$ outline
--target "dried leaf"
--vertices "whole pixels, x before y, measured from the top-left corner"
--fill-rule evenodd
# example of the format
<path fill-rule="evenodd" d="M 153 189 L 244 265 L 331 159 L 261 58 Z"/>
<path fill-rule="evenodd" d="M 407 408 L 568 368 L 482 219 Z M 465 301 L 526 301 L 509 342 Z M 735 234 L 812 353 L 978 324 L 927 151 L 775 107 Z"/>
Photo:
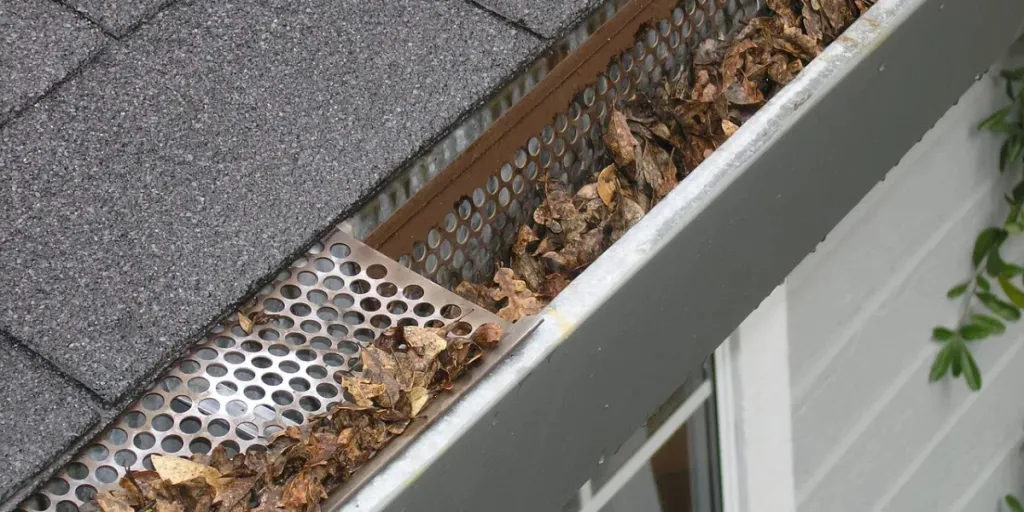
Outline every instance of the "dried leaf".
<path fill-rule="evenodd" d="M 632 165 L 635 161 L 638 145 L 629 128 L 626 117 L 619 111 L 613 108 L 610 114 L 608 124 L 603 136 L 605 144 L 615 162 L 619 167 L 624 169 Z"/>
<path fill-rule="evenodd" d="M 318 469 L 302 471 L 290 479 L 283 489 L 281 500 L 281 505 L 285 508 L 297 509 L 311 503 L 319 503 L 326 495 L 318 474 Z"/>
<path fill-rule="evenodd" d="M 527 246 L 539 240 L 534 230 L 528 225 L 524 224 L 520 228 L 517 234 L 516 242 L 514 244 L 511 250 L 513 254 L 520 255 L 527 253 Z"/>
<path fill-rule="evenodd" d="M 615 191 L 617 187 L 616 168 L 614 164 L 604 168 L 599 174 L 597 184 L 597 191 L 601 199 L 605 205 L 610 207 L 614 201 Z"/>
<path fill-rule="evenodd" d="M 543 281 L 545 272 L 542 264 L 532 255 L 528 254 L 513 254 L 510 266 L 517 276 L 521 277 L 527 284 L 530 289 L 537 289 Z"/>
<path fill-rule="evenodd" d="M 721 123 L 723 131 L 726 137 L 729 137 L 738 130 L 739 126 L 732 122 L 727 119 L 723 119 Z"/>
<path fill-rule="evenodd" d="M 240 311 L 238 313 L 238 320 L 240 328 L 247 334 L 251 334 L 253 329 L 254 324 L 247 314 Z"/>
<path fill-rule="evenodd" d="M 417 416 L 419 413 L 427 403 L 429 399 L 429 393 L 425 387 L 415 387 L 409 391 L 409 398 L 411 405 L 411 416 Z"/>
<path fill-rule="evenodd" d="M 213 500 L 213 504 L 223 504 L 221 510 L 228 512 L 235 508 L 241 502 L 246 501 L 257 481 L 256 477 L 250 477 L 246 478 L 236 478 L 225 484 L 222 489 Z"/>
<path fill-rule="evenodd" d="M 471 336 L 471 341 L 483 347 L 491 347 L 497 345 L 504 333 L 502 328 L 500 325 L 493 323 L 487 323 L 479 325 Z"/>
<path fill-rule="evenodd" d="M 218 490 L 221 484 L 221 475 L 217 470 L 211 467 L 199 464 L 189 460 L 173 456 L 153 455 L 151 459 L 154 469 L 162 479 L 174 484 L 180 484 L 198 478 L 202 478 L 211 486 Z"/>
<path fill-rule="evenodd" d="M 496 303 L 492 297 L 491 289 L 488 286 L 467 281 L 461 281 L 453 291 L 462 297 L 488 310 L 493 311 L 497 310 Z"/>
<path fill-rule="evenodd" d="M 538 291 L 538 294 L 545 297 L 552 298 L 557 295 L 569 285 L 571 280 L 566 273 L 557 272 L 548 275 Z"/>
<path fill-rule="evenodd" d="M 675 188 L 678 182 L 676 175 L 677 170 L 668 153 L 656 144 L 649 144 L 643 151 L 640 167 L 646 183 L 650 184 L 653 190 L 652 202 L 659 201 Z"/>
<path fill-rule="evenodd" d="M 501 268 L 495 273 L 494 282 L 499 286 L 492 295 L 495 300 L 507 300 L 507 304 L 497 312 L 499 316 L 508 321 L 516 321 L 526 316 L 538 314 L 545 304 L 528 289 L 525 282 L 517 279 L 513 271 L 509 268 Z"/>
<path fill-rule="evenodd" d="M 134 508 L 129 504 L 122 501 L 109 492 L 102 492 L 95 495 L 96 502 L 99 508 L 103 512 L 134 512 Z"/>

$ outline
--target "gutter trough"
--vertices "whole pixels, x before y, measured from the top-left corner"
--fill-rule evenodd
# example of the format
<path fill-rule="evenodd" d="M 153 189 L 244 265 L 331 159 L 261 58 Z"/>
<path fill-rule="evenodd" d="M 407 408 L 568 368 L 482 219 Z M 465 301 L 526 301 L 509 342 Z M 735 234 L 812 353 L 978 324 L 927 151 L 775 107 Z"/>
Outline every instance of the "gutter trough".
<path fill-rule="evenodd" d="M 362 212 L 339 226 L 250 301 L 249 308 L 281 315 L 247 334 L 234 316 L 216 328 L 40 491 L 21 505 L 24 510 L 78 510 L 94 493 L 115 487 L 126 468 L 145 469 L 148 455 L 204 453 L 220 443 L 236 451 L 259 448 L 275 430 L 304 422 L 344 398 L 333 372 L 358 366 L 358 348 L 392 325 L 456 325 L 463 335 L 490 321 L 507 327 L 504 342 L 452 390 L 431 403 L 420 420 L 328 498 L 324 510 L 416 512 L 558 510 L 593 472 L 686 378 L 679 368 L 696 368 L 733 331 L 1017 37 L 1024 21 L 1024 4 L 1017 0 L 880 0 L 537 315 L 511 325 L 448 290 L 461 280 L 484 281 L 540 199 L 530 185 L 544 173 L 578 184 L 605 160 L 600 131 L 612 105 L 683 69 L 695 44 L 706 37 L 722 36 L 764 8 L 757 0 L 611 0 L 479 112 L 404 173 Z"/>

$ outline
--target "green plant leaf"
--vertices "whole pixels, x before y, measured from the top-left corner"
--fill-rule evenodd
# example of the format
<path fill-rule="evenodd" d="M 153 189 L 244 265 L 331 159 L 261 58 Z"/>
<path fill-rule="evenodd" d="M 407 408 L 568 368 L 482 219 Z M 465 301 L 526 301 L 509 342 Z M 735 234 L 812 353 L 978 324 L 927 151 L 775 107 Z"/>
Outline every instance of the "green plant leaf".
<path fill-rule="evenodd" d="M 958 343 L 951 343 L 946 346 L 948 347 L 952 347 L 950 356 L 951 358 L 950 369 L 951 373 L 954 378 L 959 378 L 962 373 L 961 359 L 959 354 L 962 344 Z"/>
<path fill-rule="evenodd" d="M 929 380 L 933 382 L 937 381 L 945 375 L 949 369 L 954 359 L 955 351 L 953 348 L 954 344 L 947 344 L 939 351 L 934 360 L 929 375 Z"/>
<path fill-rule="evenodd" d="M 991 287 L 989 281 L 979 274 L 976 279 L 978 287 L 984 291 L 990 291 Z"/>
<path fill-rule="evenodd" d="M 1024 202 L 1024 181 L 1022 181 L 1016 185 L 1015 185 L 1012 191 L 1012 197 L 1015 203 L 1019 204 Z"/>
<path fill-rule="evenodd" d="M 1024 232 L 1024 228 L 1021 224 L 1014 222 L 1004 224 L 1004 230 L 1011 234 L 1019 234 Z"/>
<path fill-rule="evenodd" d="M 992 248 L 989 253 L 986 262 L 986 270 L 991 277 L 1005 277 L 1010 278 L 1021 273 L 1021 268 L 1013 264 L 1008 263 L 1003 260 L 997 246 Z"/>
<path fill-rule="evenodd" d="M 1008 97 L 1011 101 L 1015 100 L 1014 94 L 1013 85 L 1012 81 L 1008 80 L 1005 83 L 1005 91 Z"/>
<path fill-rule="evenodd" d="M 952 287 L 947 293 L 947 298 L 955 298 L 963 295 L 966 291 L 969 283 L 965 282 Z"/>
<path fill-rule="evenodd" d="M 965 381 L 966 381 L 970 389 L 974 391 L 979 391 L 982 386 L 981 375 L 976 363 L 969 349 L 964 348 L 959 354 L 961 361 L 961 365 Z"/>
<path fill-rule="evenodd" d="M 959 330 L 959 334 L 964 340 L 971 341 L 983 339 L 988 336 L 990 332 L 989 329 L 981 325 L 975 324 L 965 324 Z"/>
<path fill-rule="evenodd" d="M 981 130 L 991 129 L 1002 122 L 1005 118 L 1007 114 L 1009 114 L 1013 107 L 1010 105 L 1002 108 L 996 111 L 978 125 L 978 129 Z"/>
<path fill-rule="evenodd" d="M 1023 153 L 1024 155 L 1024 137 L 1018 135 L 1010 138 L 1010 153 L 1008 165 L 1016 162 L 1020 160 Z"/>
<path fill-rule="evenodd" d="M 1003 273 L 1006 265 L 1002 259 L 997 247 L 993 247 L 989 252 L 986 261 L 986 270 L 991 277 L 1000 277 Z"/>
<path fill-rule="evenodd" d="M 992 286 L 988 284 L 988 280 L 987 280 L 980 275 L 978 275 L 978 279 L 976 280 L 978 283 L 978 288 L 979 288 L 986 292 L 992 289 Z"/>
<path fill-rule="evenodd" d="M 998 280 L 1000 286 L 1007 297 L 1016 307 L 1024 307 L 1024 292 L 1011 283 L 1007 277 L 1000 277 Z"/>
<path fill-rule="evenodd" d="M 983 304 L 990 310 L 1002 319 L 1009 321 L 1015 321 L 1019 320 L 1021 315 L 1016 306 L 1007 303 L 1001 300 L 993 294 L 986 292 L 979 292 L 976 295 Z"/>
<path fill-rule="evenodd" d="M 1024 67 L 1007 70 L 1000 70 L 1000 76 L 1009 81 L 1018 81 L 1024 79 Z"/>
<path fill-rule="evenodd" d="M 988 315 L 980 314 L 972 314 L 972 320 L 977 324 L 983 326 L 988 329 L 989 332 L 993 334 L 1001 334 L 1005 332 L 1005 324 L 1000 320 Z"/>
<path fill-rule="evenodd" d="M 991 249 L 1001 243 L 1007 233 L 1000 228 L 990 227 L 982 231 L 978 236 L 975 242 L 972 254 L 972 262 L 976 268 L 984 259 Z"/>
<path fill-rule="evenodd" d="M 1021 503 L 1019 499 L 1012 495 L 1009 494 L 1005 496 L 1004 500 L 1006 504 L 1010 509 L 1011 512 L 1024 512 L 1024 504 Z"/>
<path fill-rule="evenodd" d="M 937 341 L 948 341 L 954 338 L 955 334 L 952 330 L 944 327 L 934 327 L 932 335 L 933 339 Z"/>

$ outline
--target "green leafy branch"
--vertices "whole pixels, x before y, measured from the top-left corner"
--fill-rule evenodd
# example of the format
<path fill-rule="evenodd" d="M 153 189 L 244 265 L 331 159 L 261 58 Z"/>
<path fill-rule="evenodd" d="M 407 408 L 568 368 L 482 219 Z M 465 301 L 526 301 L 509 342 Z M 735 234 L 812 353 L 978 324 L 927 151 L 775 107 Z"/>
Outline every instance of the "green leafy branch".
<path fill-rule="evenodd" d="M 1004 499 L 1004 500 L 1011 512 L 1024 512 L 1024 506 L 1019 499 L 1012 495 L 1007 494 Z"/>
<path fill-rule="evenodd" d="M 948 298 L 962 300 L 961 314 L 954 328 L 940 326 L 933 329 L 932 338 L 944 345 L 937 354 L 930 370 L 929 379 L 934 382 L 951 373 L 953 378 L 963 377 L 970 389 L 976 391 L 982 388 L 982 377 L 970 348 L 973 343 L 1005 332 L 1007 322 L 1015 322 L 1019 320 L 1024 309 L 1024 292 L 1014 282 L 1024 271 L 1020 266 L 1004 261 L 999 250 L 1007 240 L 1024 232 L 1024 178 L 1004 197 L 1010 208 L 1004 224 L 985 228 L 976 238 L 972 253 L 973 271 L 968 279 L 952 287 L 947 293 Z M 1024 67 L 1000 73 L 1006 82 L 1006 92 L 1012 103 L 998 110 L 979 124 L 978 129 L 1003 134 L 1005 138 L 1000 150 L 999 172 L 1019 169 L 1024 157 L 1024 86 Z M 1002 296 L 997 291 L 993 283 L 997 284 Z"/>

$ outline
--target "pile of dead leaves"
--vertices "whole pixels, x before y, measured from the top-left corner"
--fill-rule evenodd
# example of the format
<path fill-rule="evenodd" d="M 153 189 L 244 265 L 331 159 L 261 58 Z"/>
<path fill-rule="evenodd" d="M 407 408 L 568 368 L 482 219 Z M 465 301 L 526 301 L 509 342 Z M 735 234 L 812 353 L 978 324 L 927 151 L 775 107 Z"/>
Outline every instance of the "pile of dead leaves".
<path fill-rule="evenodd" d="M 558 180 L 542 179 L 541 203 L 532 214 L 533 224 L 522 226 L 506 260 L 488 284 L 461 282 L 454 291 L 511 322 L 536 313 L 664 197 L 800 71 L 859 16 L 866 11 L 875 0 L 767 0 L 772 15 L 752 19 L 724 40 L 706 39 L 694 50 L 688 69 L 675 81 L 663 81 L 647 94 L 639 94 L 612 111 L 602 134 L 611 162 L 575 192 Z"/>
<path fill-rule="evenodd" d="M 503 333 L 499 325 L 483 324 L 468 338 L 453 337 L 447 328 L 400 327 L 389 329 L 361 352 L 362 372 L 339 375 L 350 401 L 336 406 L 328 413 L 300 427 L 290 427 L 271 438 L 266 451 L 252 451 L 229 458 L 223 447 L 218 447 L 210 454 L 194 455 L 191 460 L 170 456 L 152 455 L 153 471 L 132 471 L 119 482 L 120 489 L 98 494 L 90 506 L 104 512 L 168 512 L 316 511 L 329 490 L 344 482 L 392 439 L 403 432 L 435 394 L 451 388 L 454 381 L 488 349 L 496 345 Z"/>

